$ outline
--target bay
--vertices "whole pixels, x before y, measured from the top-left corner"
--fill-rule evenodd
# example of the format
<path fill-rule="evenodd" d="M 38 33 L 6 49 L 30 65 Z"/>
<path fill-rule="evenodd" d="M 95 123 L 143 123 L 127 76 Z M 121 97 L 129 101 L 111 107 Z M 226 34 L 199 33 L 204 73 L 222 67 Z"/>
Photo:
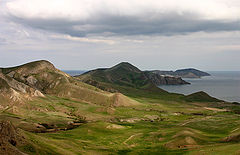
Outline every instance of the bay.
<path fill-rule="evenodd" d="M 171 92 L 183 94 L 187 95 L 195 92 L 202 91 L 203 91 L 216 98 L 231 102 L 240 102 L 240 71 L 210 71 L 212 72 L 207 72 L 211 74 L 211 76 L 208 76 L 197 79 L 193 79 L 185 78 L 184 80 L 191 83 L 191 85 L 164 85 L 158 86 L 161 88 L 169 92 Z"/>

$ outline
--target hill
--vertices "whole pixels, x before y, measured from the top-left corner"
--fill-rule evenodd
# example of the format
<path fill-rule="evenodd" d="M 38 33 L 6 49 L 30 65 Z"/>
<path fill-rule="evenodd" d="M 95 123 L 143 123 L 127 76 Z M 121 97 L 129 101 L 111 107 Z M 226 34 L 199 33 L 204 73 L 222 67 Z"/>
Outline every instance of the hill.
<path fill-rule="evenodd" d="M 185 99 L 186 101 L 193 102 L 222 102 L 222 101 L 213 97 L 212 97 L 206 93 L 202 91 L 198 92 L 197 92 L 186 96 Z"/>
<path fill-rule="evenodd" d="M 90 78 L 94 80 L 96 79 L 97 81 L 109 83 L 126 86 L 137 88 L 140 88 L 149 85 L 151 85 L 151 83 L 148 79 L 143 72 L 136 67 L 127 62 L 123 62 L 111 68 L 103 69 L 98 69 L 90 71 L 82 75 L 83 76 L 75 76 L 82 79 L 84 79 L 85 82 L 88 78 Z"/>
<path fill-rule="evenodd" d="M 12 102 L 18 101 L 19 102 L 24 102 L 24 100 L 30 100 L 35 97 L 43 97 L 46 95 L 52 95 L 60 97 L 71 98 L 71 99 L 84 101 L 96 104 L 105 104 L 114 105 L 117 100 L 119 100 L 115 98 L 123 97 L 123 95 L 118 95 L 106 92 L 81 82 L 72 77 L 65 73 L 55 68 L 54 65 L 47 61 L 41 60 L 42 61 L 37 61 L 25 64 L 20 66 L 9 68 L 1 68 L 0 79 L 1 86 L 0 91 L 2 91 L 1 95 L 1 99 Z"/>
<path fill-rule="evenodd" d="M 151 71 L 151 72 L 161 75 L 169 75 L 177 77 L 186 78 L 199 78 L 205 76 L 210 76 L 210 74 L 193 68 L 189 68 L 187 69 L 182 69 L 174 71 L 165 71 L 157 70 Z"/>
<path fill-rule="evenodd" d="M 115 93 L 107 92 L 85 83 L 81 82 L 79 78 L 72 77 L 65 73 L 58 70 L 49 61 L 38 61 L 11 68 L 1 68 L 0 89 L 0 154 L 54 154 L 58 155 L 73 154 L 198 154 L 204 152 L 204 154 L 237 154 L 239 149 L 240 144 L 234 143 L 239 141 L 239 115 L 240 108 L 239 104 L 226 103 L 213 98 L 203 92 L 197 93 L 187 96 L 168 93 L 156 87 L 150 80 L 146 72 L 141 71 L 135 67 L 125 63 L 114 67 L 110 70 L 106 69 L 98 69 L 102 72 L 97 72 L 98 81 L 93 81 L 100 86 L 104 86 L 109 89 L 111 88 L 119 92 Z M 93 77 L 86 73 L 84 77 L 88 76 Z"/>
<path fill-rule="evenodd" d="M 129 87 L 139 89 L 148 90 L 152 89 L 164 92 L 156 86 L 164 84 L 168 85 L 175 84 L 173 85 L 180 84 L 189 84 L 180 78 L 171 77 L 167 76 L 162 76 L 149 72 L 145 71 L 147 72 L 142 71 L 128 62 L 123 62 L 119 64 L 110 68 L 98 69 L 87 72 L 81 75 L 75 77 L 81 80 L 82 81 L 95 86 L 101 89 L 109 91 L 117 91 L 112 87 L 113 85 Z M 108 85 L 110 84 L 111 86 Z"/>

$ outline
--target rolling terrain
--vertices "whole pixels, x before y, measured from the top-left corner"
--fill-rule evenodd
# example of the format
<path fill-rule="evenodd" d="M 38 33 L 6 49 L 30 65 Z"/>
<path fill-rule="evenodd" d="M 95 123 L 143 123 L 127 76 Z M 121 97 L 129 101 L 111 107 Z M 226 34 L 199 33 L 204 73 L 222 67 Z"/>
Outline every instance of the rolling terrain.
<path fill-rule="evenodd" d="M 133 66 L 129 67 L 129 64 L 123 64 L 114 67 L 106 72 L 101 72 L 107 69 L 102 69 L 91 71 L 81 76 L 73 77 L 57 69 L 49 61 L 38 61 L 11 68 L 0 68 L 0 119 L 3 123 L 0 123 L 0 154 L 74 154 L 183 154 L 238 154 L 240 151 L 240 141 L 239 137 L 240 133 L 240 105 L 237 103 L 229 103 L 213 98 L 204 92 L 200 92 L 187 96 L 169 93 L 155 86 L 145 73 Z"/>

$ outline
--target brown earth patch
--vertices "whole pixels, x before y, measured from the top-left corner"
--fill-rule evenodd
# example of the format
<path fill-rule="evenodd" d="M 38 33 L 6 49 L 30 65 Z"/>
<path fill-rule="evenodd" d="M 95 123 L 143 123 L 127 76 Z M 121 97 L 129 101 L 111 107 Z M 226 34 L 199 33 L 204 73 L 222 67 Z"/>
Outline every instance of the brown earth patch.
<path fill-rule="evenodd" d="M 10 121 L 2 121 L 0 124 L 0 154 L 7 155 L 24 155 L 26 154 L 22 152 L 16 147 L 23 144 L 24 142 L 24 137 L 20 135 L 19 131 L 14 127 Z"/>

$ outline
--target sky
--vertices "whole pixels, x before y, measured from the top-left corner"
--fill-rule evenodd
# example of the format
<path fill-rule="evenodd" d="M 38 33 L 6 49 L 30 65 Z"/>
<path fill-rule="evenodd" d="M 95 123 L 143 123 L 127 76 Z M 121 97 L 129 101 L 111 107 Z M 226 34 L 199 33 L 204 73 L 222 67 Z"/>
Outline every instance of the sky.
<path fill-rule="evenodd" d="M 51 62 L 58 68 L 64 70 L 88 70 L 103 67 L 110 67 L 124 61 L 129 62 L 143 70 L 157 69 L 162 70 L 174 70 L 184 68 L 195 68 L 207 71 L 240 71 L 240 0 L 130 0 L 0 0 L 0 67 L 6 67 L 13 66 L 36 60 L 47 60 Z"/>

